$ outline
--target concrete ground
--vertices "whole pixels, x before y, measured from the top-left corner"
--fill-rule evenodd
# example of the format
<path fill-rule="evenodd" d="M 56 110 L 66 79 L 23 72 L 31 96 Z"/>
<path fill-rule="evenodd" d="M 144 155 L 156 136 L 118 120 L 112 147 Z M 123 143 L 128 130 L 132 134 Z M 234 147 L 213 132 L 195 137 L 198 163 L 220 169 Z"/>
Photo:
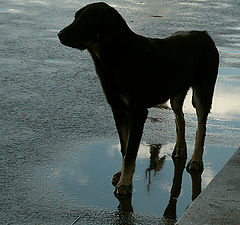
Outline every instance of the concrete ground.
<path fill-rule="evenodd" d="M 216 176 L 206 188 L 199 196 L 189 207 L 176 223 L 178 225 L 192 225 L 190 224 L 199 225 L 208 225 L 212 224 L 225 225 L 236 225 L 240 224 L 240 171 L 240 147 L 224 167 Z"/>

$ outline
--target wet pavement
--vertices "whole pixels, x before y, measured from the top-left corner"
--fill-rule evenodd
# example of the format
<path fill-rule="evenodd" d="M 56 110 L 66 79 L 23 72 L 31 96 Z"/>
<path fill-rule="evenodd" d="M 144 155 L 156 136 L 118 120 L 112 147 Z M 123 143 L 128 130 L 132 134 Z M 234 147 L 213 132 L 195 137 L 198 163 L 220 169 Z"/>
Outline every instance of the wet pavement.
<path fill-rule="evenodd" d="M 136 172 L 134 178 L 134 191 L 131 199 L 118 199 L 114 197 L 111 177 L 120 167 L 121 160 L 117 135 L 110 109 L 105 100 L 91 59 L 87 52 L 82 52 L 62 46 L 56 36 L 57 32 L 71 22 L 76 10 L 93 1 L 21 0 L 2 0 L 0 4 L 0 63 L 1 67 L 0 78 L 0 183 L 1 187 L 0 202 L 0 224 L 72 224 L 75 220 L 77 224 L 172 224 L 175 216 L 180 217 L 191 202 L 192 194 L 192 185 L 191 176 L 183 170 L 182 189 L 178 200 L 169 197 L 174 176 L 174 163 L 171 158 L 175 137 L 175 125 L 173 111 L 165 109 L 150 109 L 138 157 Z M 178 30 L 207 30 L 215 41 L 220 53 L 220 67 L 212 110 L 208 122 L 204 157 L 205 169 L 202 175 L 202 189 L 204 189 L 235 151 L 239 145 L 240 117 L 240 34 L 239 19 L 240 3 L 236 0 L 226 1 L 222 0 L 214 1 L 141 1 L 128 0 L 124 1 L 105 1 L 118 9 L 132 29 L 139 34 L 154 37 L 165 37 Z M 188 156 L 191 156 L 196 127 L 196 118 L 188 95 L 186 99 L 186 139 L 188 143 Z M 174 192 L 179 192 L 181 180 L 175 179 Z M 178 162 L 177 167 L 181 167 L 184 162 Z M 195 190 L 199 191 L 199 181 Z M 182 175 L 175 173 L 175 178 Z"/>

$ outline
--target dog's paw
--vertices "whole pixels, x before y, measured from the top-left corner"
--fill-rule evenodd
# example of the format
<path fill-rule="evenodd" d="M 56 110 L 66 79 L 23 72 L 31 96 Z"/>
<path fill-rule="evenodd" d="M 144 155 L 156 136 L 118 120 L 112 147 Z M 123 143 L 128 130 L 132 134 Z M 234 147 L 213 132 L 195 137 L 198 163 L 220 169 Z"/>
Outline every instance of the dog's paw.
<path fill-rule="evenodd" d="M 128 195 L 132 194 L 132 185 L 130 185 L 118 184 L 115 189 L 115 194 L 118 195 Z"/>
<path fill-rule="evenodd" d="M 116 187 L 120 179 L 121 173 L 121 171 L 117 172 L 117 173 L 113 175 L 112 180 L 112 184 L 115 188 Z"/>
<path fill-rule="evenodd" d="M 195 171 L 200 172 L 202 173 L 204 169 L 203 162 L 201 161 L 190 161 L 187 166 L 187 168 L 186 166 L 187 172 L 191 173 L 191 172 Z"/>
<path fill-rule="evenodd" d="M 178 149 L 175 147 L 173 152 L 172 155 L 173 158 L 186 159 L 187 157 L 187 150 L 186 149 L 180 150 L 182 149 Z"/>

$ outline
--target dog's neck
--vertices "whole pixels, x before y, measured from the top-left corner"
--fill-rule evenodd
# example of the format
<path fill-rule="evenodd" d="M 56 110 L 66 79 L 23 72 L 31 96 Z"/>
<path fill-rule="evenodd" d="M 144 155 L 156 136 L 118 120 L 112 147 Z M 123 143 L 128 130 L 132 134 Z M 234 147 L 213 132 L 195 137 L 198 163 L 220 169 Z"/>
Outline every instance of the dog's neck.
<path fill-rule="evenodd" d="M 91 47 L 87 48 L 87 50 L 90 54 L 95 62 L 96 58 L 97 60 L 101 61 L 101 54 L 102 56 L 101 45 L 98 43 L 91 45 Z"/>
<path fill-rule="evenodd" d="M 116 54 L 116 52 L 123 51 L 130 48 L 135 41 L 135 36 L 139 36 L 129 29 L 126 33 L 126 31 L 122 33 L 121 31 L 114 35 L 115 36 L 110 38 L 104 37 L 102 40 L 100 36 L 100 40 L 94 43 L 91 43 L 87 49 L 93 58 L 93 59 L 97 57 L 99 61 L 101 61 L 107 57 L 108 58 L 112 58 L 112 54 Z"/>

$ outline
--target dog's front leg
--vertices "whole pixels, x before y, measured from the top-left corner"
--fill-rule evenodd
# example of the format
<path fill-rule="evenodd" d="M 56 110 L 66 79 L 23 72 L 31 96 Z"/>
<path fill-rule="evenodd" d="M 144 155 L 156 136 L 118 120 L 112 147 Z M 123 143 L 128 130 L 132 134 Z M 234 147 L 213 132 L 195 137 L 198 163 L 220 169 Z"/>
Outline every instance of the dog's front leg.
<path fill-rule="evenodd" d="M 113 114 L 115 122 L 116 127 L 118 132 L 121 148 L 122 157 L 124 157 L 127 149 L 128 140 L 130 128 L 130 122 L 129 113 L 125 110 L 120 109 L 112 107 Z"/>
<path fill-rule="evenodd" d="M 120 179 L 116 186 L 115 191 L 118 194 L 131 194 L 132 192 L 132 181 L 133 175 L 135 171 L 135 167 L 137 154 L 143 131 L 145 121 L 147 117 L 147 109 L 143 108 L 145 109 L 140 108 L 142 109 L 136 109 L 133 111 L 129 111 L 129 125 L 128 138 L 125 155 L 123 158 L 123 160 Z"/>
<path fill-rule="evenodd" d="M 128 140 L 130 128 L 130 121 L 129 114 L 126 110 L 120 109 L 118 108 L 120 107 L 112 107 L 113 114 L 115 122 L 116 127 L 118 132 L 120 142 L 122 157 L 123 159 L 125 156 L 127 149 Z M 120 171 L 115 174 L 114 175 L 112 179 L 112 183 L 115 188 L 120 179 L 121 173 L 121 171 Z"/>

